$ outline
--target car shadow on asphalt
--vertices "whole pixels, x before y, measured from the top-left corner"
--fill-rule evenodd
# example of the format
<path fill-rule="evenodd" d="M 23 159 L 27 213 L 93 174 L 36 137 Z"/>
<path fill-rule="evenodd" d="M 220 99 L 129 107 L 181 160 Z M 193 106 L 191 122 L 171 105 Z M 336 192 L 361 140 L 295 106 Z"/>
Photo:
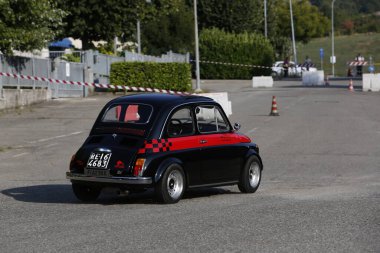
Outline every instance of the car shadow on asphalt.
<path fill-rule="evenodd" d="M 9 197 L 11 197 L 18 201 L 24 202 L 43 203 L 74 203 L 78 202 L 73 194 L 71 189 L 71 185 L 65 184 L 46 184 L 44 185 L 36 185 L 20 187 L 13 188 L 2 190 L 1 193 Z"/>
<path fill-rule="evenodd" d="M 48 185 L 44 185 L 36 185 L 13 188 L 2 190 L 1 193 L 18 201 L 24 202 L 39 203 L 66 204 L 83 204 L 83 202 L 79 201 L 74 195 L 70 184 L 52 184 Z M 124 196 L 119 196 L 116 194 L 102 193 L 98 200 L 91 203 L 105 205 L 130 204 L 161 204 L 156 198 L 155 192 L 151 189 L 144 192 L 131 194 Z M 183 200 L 190 199 L 200 199 L 217 195 L 238 194 L 238 192 L 223 188 L 198 188 L 186 191 L 183 197 Z"/>
<path fill-rule="evenodd" d="M 124 196 L 119 196 L 115 194 L 105 194 L 101 195 L 99 199 L 95 203 L 106 205 L 129 204 L 145 204 L 162 205 L 162 203 L 157 200 L 156 195 L 153 189 L 150 189 L 146 191 L 141 193 L 135 193 Z M 186 191 L 181 201 L 184 201 L 194 199 L 200 199 L 214 196 L 218 195 L 231 194 L 236 194 L 239 192 L 234 192 L 228 189 L 220 188 L 208 188 L 203 188 L 191 189 Z"/>

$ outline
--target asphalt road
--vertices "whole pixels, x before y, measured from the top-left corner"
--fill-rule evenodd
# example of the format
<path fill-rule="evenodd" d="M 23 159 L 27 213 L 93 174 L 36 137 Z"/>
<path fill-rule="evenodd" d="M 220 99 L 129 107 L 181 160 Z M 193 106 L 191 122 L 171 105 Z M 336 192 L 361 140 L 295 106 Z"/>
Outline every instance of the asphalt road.
<path fill-rule="evenodd" d="M 334 83 L 328 88 L 304 88 L 297 82 L 276 82 L 273 89 L 252 89 L 249 81 L 205 81 L 201 86 L 210 91 L 229 91 L 233 114 L 230 121 L 242 123 L 242 131 L 259 144 L 264 164 L 263 180 L 260 189 L 254 194 L 240 194 L 236 186 L 194 190 L 186 194 L 185 198 L 175 205 L 162 205 L 156 202 L 152 192 L 121 197 L 108 193 L 103 194 L 97 204 L 82 204 L 73 195 L 70 184 L 65 178 L 70 158 L 86 137 L 100 109 L 112 96 L 96 96 L 85 99 L 61 99 L 0 115 L 0 252 L 351 252 L 380 252 L 380 93 L 349 92 L 344 82 Z M 276 95 L 280 117 L 269 116 L 272 95 Z"/>

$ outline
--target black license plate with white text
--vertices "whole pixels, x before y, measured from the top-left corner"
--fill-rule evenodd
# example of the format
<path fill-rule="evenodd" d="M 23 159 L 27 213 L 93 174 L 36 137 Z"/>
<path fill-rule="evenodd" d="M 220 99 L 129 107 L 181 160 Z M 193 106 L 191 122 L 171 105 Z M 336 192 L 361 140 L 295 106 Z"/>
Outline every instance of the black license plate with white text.
<path fill-rule="evenodd" d="M 108 152 L 92 152 L 89 159 L 88 158 L 87 167 L 89 169 L 103 169 L 103 170 L 107 169 L 112 153 Z"/>

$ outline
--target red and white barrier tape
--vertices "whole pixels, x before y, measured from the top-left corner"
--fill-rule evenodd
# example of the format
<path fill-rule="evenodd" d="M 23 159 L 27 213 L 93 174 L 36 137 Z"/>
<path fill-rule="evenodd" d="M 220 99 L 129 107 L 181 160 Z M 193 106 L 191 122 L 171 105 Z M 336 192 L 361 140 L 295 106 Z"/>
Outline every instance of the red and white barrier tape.
<path fill-rule="evenodd" d="M 75 85 L 86 86 L 101 88 L 108 88 L 118 90 L 130 91 L 153 92 L 160 93 L 175 94 L 184 95 L 188 95 L 191 93 L 170 90 L 153 88 L 138 87 L 132 86 L 116 85 L 106 84 L 92 83 L 75 81 L 71 81 L 61 80 L 43 77 L 39 77 L 19 74 L 14 74 L 10 73 L 0 72 L 0 76 L 4 76 L 19 79 L 24 79 L 31 80 L 48 82 L 52 83 L 61 84 Z"/>
<path fill-rule="evenodd" d="M 369 63 L 366 61 L 354 61 L 346 63 L 350 66 L 365 66 Z"/>
<path fill-rule="evenodd" d="M 224 62 L 208 61 L 201 60 L 198 62 L 202 63 L 211 64 L 223 65 L 234 66 L 244 67 L 257 68 L 265 68 L 270 69 L 273 67 L 263 66 L 256 65 L 242 64 L 230 63 Z M 190 61 L 195 62 L 195 60 L 192 60 Z"/>

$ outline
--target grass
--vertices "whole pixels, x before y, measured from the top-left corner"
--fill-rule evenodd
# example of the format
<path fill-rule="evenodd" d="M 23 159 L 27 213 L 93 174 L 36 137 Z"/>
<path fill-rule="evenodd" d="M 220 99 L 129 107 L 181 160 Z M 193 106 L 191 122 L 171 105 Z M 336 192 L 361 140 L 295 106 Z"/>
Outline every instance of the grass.
<path fill-rule="evenodd" d="M 335 75 L 346 76 L 348 68 L 346 63 L 353 60 L 359 52 L 363 57 L 364 55 L 366 61 L 369 61 L 369 56 L 373 56 L 374 63 L 377 63 L 375 70 L 378 74 L 380 71 L 380 33 L 374 33 L 370 34 L 356 34 L 348 36 L 335 36 L 335 47 L 334 47 L 336 59 L 335 70 Z M 319 53 L 320 48 L 324 48 L 324 55 L 323 66 L 326 74 L 332 74 L 332 65 L 330 64 L 331 48 L 331 37 L 324 38 L 320 38 L 314 39 L 307 44 L 297 44 L 297 57 L 299 63 L 302 63 L 307 55 L 312 59 L 313 63 L 317 65 L 318 69 L 321 69 L 321 63 Z M 364 74 L 368 72 L 368 66 L 364 66 L 363 70 Z"/>

